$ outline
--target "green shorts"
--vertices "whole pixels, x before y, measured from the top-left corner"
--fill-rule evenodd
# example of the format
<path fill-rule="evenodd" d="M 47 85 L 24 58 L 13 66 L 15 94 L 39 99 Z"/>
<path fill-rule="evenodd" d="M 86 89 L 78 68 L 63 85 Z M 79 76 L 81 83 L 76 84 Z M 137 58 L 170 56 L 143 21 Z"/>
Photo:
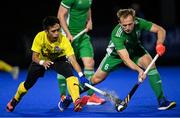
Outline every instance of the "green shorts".
<path fill-rule="evenodd" d="M 108 73 L 118 68 L 118 65 L 119 67 L 122 62 L 123 62 L 118 55 L 110 55 L 106 54 L 106 55 L 103 59 L 100 65 L 100 69 L 103 71 Z M 148 53 L 142 46 L 139 46 L 135 48 L 135 50 L 128 51 L 131 59 L 133 62 L 137 64 L 139 59 L 139 58 Z"/>
<path fill-rule="evenodd" d="M 72 42 L 72 46 L 74 50 L 75 55 L 77 59 L 84 57 L 92 57 L 93 59 L 94 55 L 94 52 L 92 44 L 90 38 L 87 34 L 85 34 L 76 39 Z"/>

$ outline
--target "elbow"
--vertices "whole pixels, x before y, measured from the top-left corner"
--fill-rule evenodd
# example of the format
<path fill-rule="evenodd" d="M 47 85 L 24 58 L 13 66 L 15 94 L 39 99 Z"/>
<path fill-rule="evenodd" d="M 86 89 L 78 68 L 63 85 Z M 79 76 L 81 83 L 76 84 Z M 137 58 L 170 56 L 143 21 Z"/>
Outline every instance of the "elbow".
<path fill-rule="evenodd" d="M 164 35 L 166 35 L 166 30 L 164 28 L 163 31 Z"/>
<path fill-rule="evenodd" d="M 60 13 L 59 12 L 58 18 L 60 19 L 64 18 L 64 15 Z"/>
<path fill-rule="evenodd" d="M 33 52 L 32 57 L 32 61 L 35 62 L 36 62 L 36 56 Z"/>
<path fill-rule="evenodd" d="M 35 62 L 35 59 L 33 55 L 32 57 L 32 61 Z"/>

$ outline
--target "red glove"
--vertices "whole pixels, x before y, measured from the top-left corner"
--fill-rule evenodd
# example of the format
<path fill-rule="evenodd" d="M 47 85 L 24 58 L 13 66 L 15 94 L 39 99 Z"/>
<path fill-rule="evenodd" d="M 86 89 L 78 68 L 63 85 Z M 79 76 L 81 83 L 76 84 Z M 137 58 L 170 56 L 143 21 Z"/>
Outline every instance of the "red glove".
<path fill-rule="evenodd" d="M 158 55 L 162 56 L 165 52 L 165 46 L 162 44 L 157 44 L 156 47 L 156 51 Z"/>

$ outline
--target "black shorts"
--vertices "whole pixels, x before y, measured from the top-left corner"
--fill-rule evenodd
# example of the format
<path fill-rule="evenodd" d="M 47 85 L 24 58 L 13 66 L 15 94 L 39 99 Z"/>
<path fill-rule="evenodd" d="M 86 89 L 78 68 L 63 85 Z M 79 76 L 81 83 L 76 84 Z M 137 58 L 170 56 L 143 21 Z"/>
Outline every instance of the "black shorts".
<path fill-rule="evenodd" d="M 39 77 L 43 77 L 45 72 L 45 68 L 42 66 L 34 62 L 32 62 L 29 67 L 27 77 L 25 82 L 24 85 L 27 90 L 29 89 L 35 84 Z M 56 71 L 58 73 L 62 75 L 66 78 L 71 77 L 69 76 L 74 76 L 73 73 L 72 67 L 70 63 L 66 58 L 66 57 L 63 56 L 63 57 L 58 58 L 54 60 L 53 59 L 54 64 L 50 66 L 50 69 L 52 69 Z"/>

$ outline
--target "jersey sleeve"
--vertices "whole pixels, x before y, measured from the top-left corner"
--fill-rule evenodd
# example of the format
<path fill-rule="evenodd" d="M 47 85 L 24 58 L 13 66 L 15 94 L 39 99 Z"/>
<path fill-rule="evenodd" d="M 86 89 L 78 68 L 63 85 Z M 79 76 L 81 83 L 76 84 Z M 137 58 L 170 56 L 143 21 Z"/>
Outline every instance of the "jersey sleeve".
<path fill-rule="evenodd" d="M 116 50 L 126 49 L 125 48 L 124 41 L 124 37 L 122 35 L 122 28 L 118 27 L 120 28 L 115 28 L 113 31 L 111 35 L 111 39 L 114 45 Z"/>
<path fill-rule="evenodd" d="M 41 35 L 38 33 L 35 37 L 32 45 L 31 50 L 38 53 L 41 53 L 41 42 L 40 44 L 41 39 Z"/>
<path fill-rule="evenodd" d="M 68 9 L 73 5 L 74 1 L 75 0 L 62 0 L 61 3 L 61 5 Z"/>
<path fill-rule="evenodd" d="M 139 26 L 140 28 L 145 30 L 150 31 L 151 28 L 153 23 L 144 19 L 140 18 L 137 18 L 139 22 Z"/>

